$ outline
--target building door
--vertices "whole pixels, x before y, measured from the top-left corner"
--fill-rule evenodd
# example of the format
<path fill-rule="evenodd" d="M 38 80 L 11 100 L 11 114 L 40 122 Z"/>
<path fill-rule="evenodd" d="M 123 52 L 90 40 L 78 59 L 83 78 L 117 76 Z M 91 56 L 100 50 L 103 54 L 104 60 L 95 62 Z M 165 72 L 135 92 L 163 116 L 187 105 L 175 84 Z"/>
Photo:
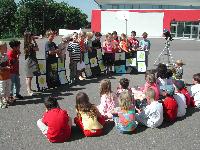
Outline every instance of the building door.
<path fill-rule="evenodd" d="M 173 37 L 179 37 L 188 38 L 192 38 L 199 39 L 200 37 L 200 22 L 172 22 L 171 25 L 171 33 Z"/>

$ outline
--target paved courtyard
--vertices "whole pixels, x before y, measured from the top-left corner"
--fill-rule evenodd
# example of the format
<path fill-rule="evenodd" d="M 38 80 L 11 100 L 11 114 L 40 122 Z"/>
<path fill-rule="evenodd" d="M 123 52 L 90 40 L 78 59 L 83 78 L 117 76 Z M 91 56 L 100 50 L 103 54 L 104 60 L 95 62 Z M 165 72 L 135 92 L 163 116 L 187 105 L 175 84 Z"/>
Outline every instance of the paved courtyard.
<path fill-rule="evenodd" d="M 26 95 L 26 90 L 24 70 L 24 55 L 22 54 L 20 58 L 21 89 L 21 94 L 25 96 L 24 100 L 18 100 L 15 106 L 11 106 L 6 109 L 0 109 L 0 150 L 73 150 L 77 149 L 78 150 L 100 150 L 104 149 L 113 150 L 131 150 L 135 149 L 140 150 L 140 149 L 145 150 L 149 149 L 158 150 L 164 149 L 191 150 L 200 150 L 200 114 L 198 109 L 189 109 L 185 117 L 179 119 L 173 124 L 171 124 L 164 122 L 162 126 L 156 129 L 152 129 L 141 126 L 138 127 L 136 133 L 131 135 L 125 135 L 121 134 L 116 131 L 112 122 L 108 122 L 106 125 L 105 135 L 100 137 L 84 137 L 76 127 L 73 127 L 72 132 L 72 136 L 71 141 L 60 144 L 55 144 L 49 143 L 36 126 L 36 121 L 43 116 L 42 115 L 45 110 L 41 97 L 54 93 L 59 96 L 59 103 L 62 108 L 68 110 L 69 115 L 73 118 L 75 117 L 75 96 L 77 92 L 82 91 L 86 92 L 89 96 L 91 102 L 95 104 L 100 104 L 99 87 L 99 83 L 101 79 L 105 78 L 104 76 L 80 82 L 79 84 L 71 87 L 64 86 L 54 90 L 45 91 L 41 96 L 30 97 Z M 191 40 L 173 40 L 170 48 L 175 59 L 182 59 L 186 64 L 184 67 L 184 73 L 183 77 L 188 84 L 192 84 L 192 75 L 195 73 L 200 72 L 200 42 Z M 152 46 L 149 58 L 149 69 L 155 68 L 153 65 L 154 61 L 162 50 L 165 45 L 165 39 L 151 39 Z M 137 75 L 122 75 L 130 79 L 130 86 L 141 85 L 145 83 L 143 74 Z M 45 39 L 37 40 L 41 51 L 37 53 L 38 58 L 44 58 L 44 45 Z M 110 79 L 112 83 L 112 89 L 115 91 L 121 76 L 114 76 Z M 59 37 L 54 40 L 58 44 L 60 40 Z M 21 45 L 21 50 L 23 53 L 23 45 Z M 67 70 L 68 74 L 69 70 Z"/>

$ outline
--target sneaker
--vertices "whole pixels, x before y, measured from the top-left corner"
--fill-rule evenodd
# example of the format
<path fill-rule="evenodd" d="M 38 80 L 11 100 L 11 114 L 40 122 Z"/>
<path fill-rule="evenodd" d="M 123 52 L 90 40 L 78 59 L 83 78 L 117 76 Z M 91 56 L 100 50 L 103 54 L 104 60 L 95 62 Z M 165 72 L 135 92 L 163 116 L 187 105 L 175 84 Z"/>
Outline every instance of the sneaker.
<path fill-rule="evenodd" d="M 34 94 L 34 92 L 33 91 L 29 91 L 28 89 L 27 94 L 28 92 L 28 96 L 33 96 Z"/>
<path fill-rule="evenodd" d="M 81 80 L 81 81 L 86 79 L 81 76 L 79 76 L 79 80 Z"/>
<path fill-rule="evenodd" d="M 15 96 L 17 97 L 15 98 L 21 99 L 25 98 L 19 94 Z"/>

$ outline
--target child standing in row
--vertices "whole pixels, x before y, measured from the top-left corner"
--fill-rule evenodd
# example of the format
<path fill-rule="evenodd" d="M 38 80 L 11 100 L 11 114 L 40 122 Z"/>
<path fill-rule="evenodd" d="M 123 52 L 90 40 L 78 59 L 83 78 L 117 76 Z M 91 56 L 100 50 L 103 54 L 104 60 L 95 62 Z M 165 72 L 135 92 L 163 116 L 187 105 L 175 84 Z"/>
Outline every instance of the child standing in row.
<path fill-rule="evenodd" d="M 69 43 L 71 39 L 71 35 L 66 35 L 62 37 L 62 41 L 61 42 L 58 46 L 58 48 L 60 51 L 59 58 L 60 56 L 62 63 L 66 58 L 66 50 L 68 47 Z"/>
<path fill-rule="evenodd" d="M 70 80 L 74 81 L 75 79 L 75 81 L 79 79 L 82 80 L 83 80 L 81 76 L 80 75 L 80 71 L 77 70 L 77 64 L 80 62 L 82 62 L 81 51 L 81 50 L 78 40 L 78 33 L 74 32 L 72 36 L 72 41 L 69 43 L 68 48 L 67 50 L 69 51 L 70 59 Z"/>
<path fill-rule="evenodd" d="M 139 46 L 139 42 L 136 38 L 135 35 L 136 37 L 136 32 L 134 31 L 131 32 L 131 37 L 129 38 L 130 48 L 131 50 L 136 51 L 137 50 Z"/>
<path fill-rule="evenodd" d="M 106 39 L 103 43 L 103 47 L 102 45 L 104 55 L 103 56 L 104 65 L 106 66 L 106 70 L 107 72 L 105 73 L 110 74 L 111 70 L 112 72 L 112 67 L 114 63 L 115 58 L 114 54 L 114 50 L 116 46 L 113 42 L 112 43 L 113 38 L 111 33 L 107 33 L 109 34 L 106 34 Z"/>
<path fill-rule="evenodd" d="M 9 42 L 9 44 L 11 48 L 7 53 L 10 66 L 10 70 L 11 86 L 11 95 L 14 99 L 18 98 L 19 99 L 23 99 L 23 96 L 20 95 L 20 82 L 19 65 L 19 57 L 21 53 L 20 50 L 20 43 L 21 45 L 20 41 L 14 40 L 13 40 Z"/>
<path fill-rule="evenodd" d="M 44 104 L 46 108 L 46 112 L 44 113 L 43 118 L 38 120 L 37 123 L 38 128 L 42 131 L 43 134 L 47 137 L 50 142 L 55 143 L 59 143 L 67 141 L 70 138 L 71 134 L 71 129 L 72 123 L 71 119 L 68 115 L 67 111 L 61 109 L 56 99 L 52 97 L 51 97 L 44 99 Z"/>
<path fill-rule="evenodd" d="M 125 52 L 129 52 L 129 43 L 127 38 L 125 34 L 123 32 L 121 35 L 121 40 L 119 44 L 120 48 L 120 50 L 124 51 Z"/>
<path fill-rule="evenodd" d="M 100 113 L 107 118 L 110 119 L 112 118 L 112 113 L 111 113 L 114 108 L 118 106 L 117 97 L 115 93 L 113 91 L 112 93 L 111 86 L 111 82 L 108 80 L 102 80 L 100 83 L 100 92 L 101 102 L 99 106 L 96 107 L 98 108 Z"/>
<path fill-rule="evenodd" d="M 10 102 L 10 97 L 9 99 L 10 95 L 10 70 L 7 54 L 7 44 L 4 42 L 0 41 L 0 108 L 6 108 L 8 103 Z"/>
<path fill-rule="evenodd" d="M 163 120 L 163 108 L 162 103 L 158 102 L 155 98 L 155 93 L 154 89 L 150 88 L 149 87 L 145 93 L 145 95 L 148 102 L 149 100 L 149 105 L 147 105 L 141 112 L 140 111 L 138 115 L 136 115 L 137 121 L 140 122 L 146 126 L 151 128 L 155 128 L 160 126 L 162 124 Z"/>
<path fill-rule="evenodd" d="M 79 92 L 76 96 L 76 106 L 77 116 L 78 117 L 74 118 L 74 122 L 76 125 L 76 126 L 80 128 L 84 135 L 88 137 L 89 136 L 98 136 L 103 135 L 103 129 L 105 122 L 105 120 L 103 116 L 99 113 L 98 109 L 94 105 L 89 102 L 89 98 L 88 95 L 82 92 Z"/>
<path fill-rule="evenodd" d="M 135 110 L 133 106 L 132 97 L 131 93 L 127 91 L 124 91 L 120 94 L 119 99 L 119 104 L 120 110 L 117 110 L 119 111 L 113 113 L 113 117 L 117 131 L 118 129 L 120 133 L 129 133 L 127 134 L 133 133 L 137 126 L 137 122 L 135 120 Z"/>

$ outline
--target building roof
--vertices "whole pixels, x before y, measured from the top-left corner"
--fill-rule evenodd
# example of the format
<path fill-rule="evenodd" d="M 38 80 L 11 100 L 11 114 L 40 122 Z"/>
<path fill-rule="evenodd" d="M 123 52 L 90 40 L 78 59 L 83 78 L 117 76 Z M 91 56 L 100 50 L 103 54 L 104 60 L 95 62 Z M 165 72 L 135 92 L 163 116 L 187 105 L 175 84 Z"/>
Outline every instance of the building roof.
<path fill-rule="evenodd" d="M 106 4 L 144 4 L 159 5 L 172 5 L 187 6 L 200 6 L 200 0 L 94 0 L 97 4 L 101 5 Z"/>

